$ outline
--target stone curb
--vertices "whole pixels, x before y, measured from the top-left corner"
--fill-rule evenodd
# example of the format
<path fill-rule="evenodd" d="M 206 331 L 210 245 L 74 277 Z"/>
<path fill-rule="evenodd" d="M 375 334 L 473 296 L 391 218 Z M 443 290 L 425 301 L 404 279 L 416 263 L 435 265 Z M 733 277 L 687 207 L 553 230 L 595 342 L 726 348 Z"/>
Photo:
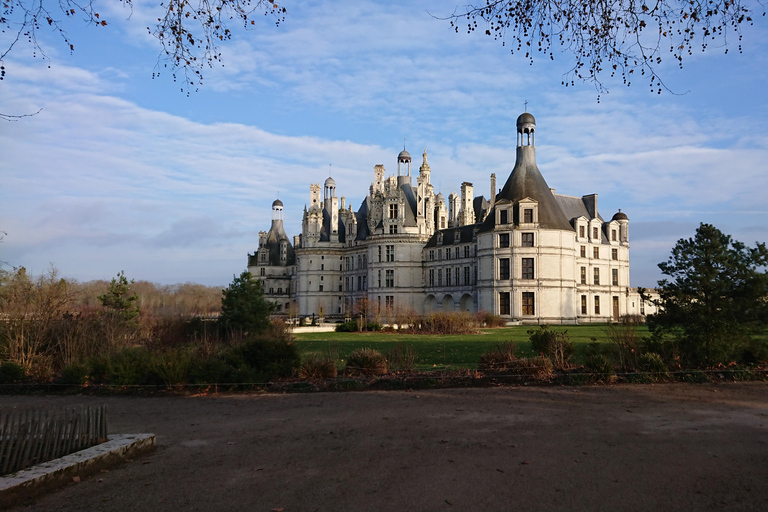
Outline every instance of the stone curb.
<path fill-rule="evenodd" d="M 0 509 L 5 509 L 27 498 L 38 496 L 43 492 L 71 482 L 74 476 L 85 477 L 107 467 L 154 450 L 155 446 L 155 434 L 121 434 L 108 436 L 108 441 L 93 447 L 10 474 L 0 478 Z"/>

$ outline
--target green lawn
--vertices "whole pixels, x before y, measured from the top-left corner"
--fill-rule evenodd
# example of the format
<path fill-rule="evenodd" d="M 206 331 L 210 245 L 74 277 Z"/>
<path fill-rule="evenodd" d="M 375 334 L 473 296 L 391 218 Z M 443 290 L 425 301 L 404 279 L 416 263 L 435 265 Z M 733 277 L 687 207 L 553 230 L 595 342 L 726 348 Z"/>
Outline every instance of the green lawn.
<path fill-rule="evenodd" d="M 528 338 L 528 330 L 539 328 L 536 326 L 516 326 L 504 328 L 484 329 L 478 335 L 414 335 L 391 333 L 338 333 L 332 332 L 295 334 L 296 343 L 303 352 L 327 353 L 330 347 L 336 350 L 343 361 L 354 349 L 367 347 L 378 350 L 385 354 L 399 344 L 412 347 L 417 355 L 416 366 L 420 369 L 447 366 L 457 368 L 476 368 L 481 354 L 488 351 L 501 342 L 512 341 L 518 346 L 518 356 L 533 356 Z M 583 361 L 585 347 L 592 342 L 593 337 L 602 343 L 609 343 L 605 324 L 573 326 L 550 326 L 551 331 L 567 331 L 577 348 L 572 362 L 579 364 Z M 647 327 L 643 325 L 638 327 L 640 337 L 647 334 Z"/>

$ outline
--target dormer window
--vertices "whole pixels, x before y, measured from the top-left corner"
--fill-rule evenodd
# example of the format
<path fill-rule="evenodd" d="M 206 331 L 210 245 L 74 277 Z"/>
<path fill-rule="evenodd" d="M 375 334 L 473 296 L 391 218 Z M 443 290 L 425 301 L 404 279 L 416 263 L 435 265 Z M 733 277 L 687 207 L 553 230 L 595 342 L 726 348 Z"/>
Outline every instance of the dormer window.
<path fill-rule="evenodd" d="M 504 209 L 499 211 L 499 224 L 505 225 L 504 224 L 509 224 L 508 217 L 508 210 Z"/>
<path fill-rule="evenodd" d="M 394 203 L 393 203 L 389 205 L 389 217 L 390 219 L 394 219 L 398 218 L 398 205 Z"/>
<path fill-rule="evenodd" d="M 525 208 L 523 211 L 524 223 L 532 223 L 534 222 L 533 217 L 533 209 L 531 208 Z"/>

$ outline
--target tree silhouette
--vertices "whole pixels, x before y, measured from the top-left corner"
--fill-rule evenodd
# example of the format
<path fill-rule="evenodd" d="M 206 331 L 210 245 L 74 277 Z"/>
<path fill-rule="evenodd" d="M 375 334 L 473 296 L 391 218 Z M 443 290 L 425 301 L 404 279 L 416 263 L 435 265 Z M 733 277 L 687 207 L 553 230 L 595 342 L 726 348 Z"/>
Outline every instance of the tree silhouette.
<path fill-rule="evenodd" d="M 655 69 L 668 56 L 682 68 L 684 57 L 700 46 L 702 52 L 714 48 L 723 48 L 726 54 L 732 45 L 729 36 L 735 36 L 741 53 L 741 28 L 744 23 L 753 24 L 753 11 L 747 1 L 736 0 L 488 0 L 485 5 L 471 5 L 456 11 L 447 18 L 458 33 L 465 25 L 468 33 L 480 30 L 509 47 L 512 53 L 523 53 L 532 65 L 537 52 L 554 61 L 557 46 L 572 55 L 572 66 L 563 76 L 562 85 L 573 85 L 578 81 L 593 82 L 599 93 L 608 92 L 603 82 L 606 76 L 620 76 L 627 87 L 635 80 L 647 80 L 652 90 L 660 94 L 666 87 Z"/>

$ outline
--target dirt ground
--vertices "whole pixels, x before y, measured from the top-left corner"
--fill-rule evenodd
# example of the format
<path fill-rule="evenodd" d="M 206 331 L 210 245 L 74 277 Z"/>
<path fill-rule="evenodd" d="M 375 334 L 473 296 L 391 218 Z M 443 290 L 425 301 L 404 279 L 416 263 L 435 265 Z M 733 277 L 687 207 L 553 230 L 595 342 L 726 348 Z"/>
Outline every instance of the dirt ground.
<path fill-rule="evenodd" d="M 111 469 L 11 510 L 55 511 L 335 511 L 566 510 L 571 511 L 768 510 L 768 383 L 693 384 L 561 388 L 545 387 L 515 387 L 399 392 L 363 392 L 275 395 L 227 395 L 196 397 L 0 397 L 0 406 L 57 405 L 108 402 L 111 433 L 156 433 L 159 448 L 154 454 Z"/>

